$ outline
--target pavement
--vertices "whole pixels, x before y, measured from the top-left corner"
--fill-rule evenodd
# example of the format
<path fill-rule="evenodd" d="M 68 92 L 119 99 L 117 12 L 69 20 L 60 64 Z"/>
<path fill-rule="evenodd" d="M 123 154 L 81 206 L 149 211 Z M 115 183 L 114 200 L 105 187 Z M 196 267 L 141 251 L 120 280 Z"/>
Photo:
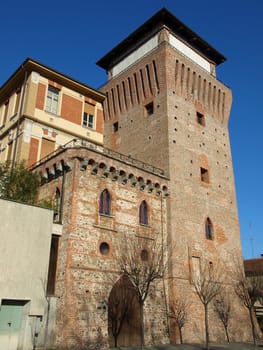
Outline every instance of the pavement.
<path fill-rule="evenodd" d="M 168 344 L 166 345 L 159 345 L 152 347 L 145 347 L 144 350 L 202 350 L 206 349 L 204 344 L 179 344 L 171 345 L 173 344 Z M 217 344 L 211 343 L 209 346 L 210 350 L 254 350 L 254 345 L 251 343 L 231 343 Z M 118 347 L 116 348 L 112 348 L 112 350 L 141 350 L 141 347 Z M 263 349 L 263 344 L 261 341 L 258 345 L 258 350 Z"/>

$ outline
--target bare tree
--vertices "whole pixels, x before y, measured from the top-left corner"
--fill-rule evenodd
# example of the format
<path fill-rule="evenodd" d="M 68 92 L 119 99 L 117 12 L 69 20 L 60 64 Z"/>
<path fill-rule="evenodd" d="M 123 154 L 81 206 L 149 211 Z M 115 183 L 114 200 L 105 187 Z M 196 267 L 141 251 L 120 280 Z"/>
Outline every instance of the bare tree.
<path fill-rule="evenodd" d="M 214 309 L 219 318 L 222 323 L 223 324 L 227 340 L 227 342 L 230 342 L 229 333 L 229 322 L 231 311 L 231 305 L 229 297 L 229 294 L 220 293 L 220 295 L 218 295 L 214 301 Z"/>
<path fill-rule="evenodd" d="M 182 329 L 188 320 L 188 310 L 190 306 L 190 302 L 189 302 L 181 297 L 177 297 L 173 303 L 170 307 L 170 310 L 169 317 L 173 318 L 175 321 L 179 331 L 180 343 L 183 344 Z"/>
<path fill-rule="evenodd" d="M 254 348 L 257 348 L 257 330 L 256 332 L 257 324 L 254 307 L 257 301 L 261 301 L 263 297 L 263 276 L 250 274 L 252 275 L 246 277 L 244 271 L 242 262 L 236 264 L 236 269 L 235 274 L 236 272 L 237 282 L 235 288 L 236 293 L 246 308 L 248 309 L 250 318 L 251 328 L 254 345 Z"/>
<path fill-rule="evenodd" d="M 193 283 L 197 294 L 200 300 L 204 307 L 205 321 L 205 333 L 206 349 L 209 350 L 209 329 L 208 308 L 210 303 L 219 295 L 223 288 L 222 281 L 222 273 L 220 272 L 219 265 L 215 266 L 210 262 L 205 262 L 200 265 L 200 269 L 199 273 L 193 276 Z"/>
<path fill-rule="evenodd" d="M 110 321 L 112 334 L 114 338 L 114 346 L 117 347 L 118 345 L 118 337 L 121 331 L 125 319 L 129 313 L 131 306 L 132 306 L 134 294 L 130 291 L 129 283 L 127 283 L 127 276 L 123 276 L 117 283 L 115 287 L 112 291 L 109 298 L 108 307 L 108 313 Z"/>
<path fill-rule="evenodd" d="M 150 289 L 154 281 L 162 278 L 164 273 L 164 269 L 162 249 L 159 249 L 154 241 L 147 240 L 143 240 L 136 239 L 132 241 L 126 240 L 126 246 L 120 258 L 120 267 L 123 274 L 128 277 L 136 294 L 140 309 L 140 325 L 141 347 L 143 349 L 145 344 L 144 335 L 144 304 L 149 294 Z"/>

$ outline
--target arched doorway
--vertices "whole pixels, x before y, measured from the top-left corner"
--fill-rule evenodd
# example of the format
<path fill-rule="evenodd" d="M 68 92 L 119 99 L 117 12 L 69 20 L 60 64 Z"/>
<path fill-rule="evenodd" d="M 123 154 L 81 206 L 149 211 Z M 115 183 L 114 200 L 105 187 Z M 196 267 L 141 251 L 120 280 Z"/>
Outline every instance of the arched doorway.
<path fill-rule="evenodd" d="M 122 276 L 114 285 L 109 296 L 108 303 L 108 327 L 109 341 L 110 347 L 121 346 L 140 346 L 140 318 L 139 305 L 137 299 L 136 294 L 127 276 Z"/>

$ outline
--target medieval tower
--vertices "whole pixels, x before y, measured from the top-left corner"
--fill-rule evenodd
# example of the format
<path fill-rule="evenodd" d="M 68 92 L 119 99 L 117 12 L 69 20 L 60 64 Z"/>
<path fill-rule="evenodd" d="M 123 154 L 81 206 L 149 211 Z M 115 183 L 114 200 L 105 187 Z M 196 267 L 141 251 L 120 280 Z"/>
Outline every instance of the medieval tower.
<path fill-rule="evenodd" d="M 183 295 L 192 300 L 195 319 L 187 325 L 187 341 L 195 341 L 201 330 L 202 309 L 192 294 L 194 289 L 192 283 L 193 275 L 200 272 L 200 266 L 207 260 L 211 265 L 220 263 L 223 269 L 229 271 L 234 264 L 234 258 L 241 259 L 241 250 L 237 209 L 228 127 L 228 123 L 232 99 L 231 90 L 216 78 L 216 67 L 226 60 L 222 55 L 165 9 L 162 9 L 96 63 L 108 72 L 108 83 L 100 90 L 107 95 L 104 102 L 105 124 L 105 146 L 143 161 L 162 168 L 170 179 L 169 186 L 170 195 L 167 215 L 168 267 L 169 301 L 172 302 L 175 295 Z M 171 329 L 172 340 L 175 337 Z"/>
<path fill-rule="evenodd" d="M 29 345 L 23 349 L 55 347 L 59 349 L 108 349 L 114 346 L 139 346 L 143 335 L 146 346 L 180 342 L 177 328 L 170 316 L 170 308 L 179 297 L 187 302 L 188 321 L 183 328 L 184 343 L 201 343 L 205 340 L 204 308 L 198 297 L 194 284 L 196 277 L 209 276 L 215 271 L 219 273 L 220 282 L 231 301 L 231 313 L 229 329 L 231 341 L 247 341 L 250 337 L 247 312 L 234 293 L 234 278 L 235 264 L 242 259 L 237 206 L 228 127 L 232 98 L 231 90 L 216 77 L 216 67 L 226 58 L 165 9 L 162 9 L 97 62 L 108 73 L 108 82 L 98 91 L 31 59 L 27 59 L 0 89 L 0 161 L 25 159 L 32 170 L 41 175 L 38 203 L 48 203 L 52 208 L 54 216 L 46 238 L 50 240 L 50 255 L 45 254 L 43 273 L 46 288 L 41 287 L 42 305 L 38 315 L 28 308 L 31 298 L 21 292 L 18 296 L 14 291 L 5 291 L 1 299 L 23 301 L 24 323 L 17 333 L 21 343 L 25 338 Z M 158 248 L 161 253 L 159 278 L 152 283 L 142 308 L 132 283 L 121 263 L 123 258 L 133 254 L 136 268 L 149 267 Z M 224 330 L 211 305 L 209 305 L 210 341 L 225 341 Z M 32 338 L 30 328 L 33 323 L 38 331 Z M 115 327 L 121 318 L 122 324 L 117 333 Z M 209 266 L 208 275 L 204 274 L 204 266 Z M 118 305 L 121 311 L 112 316 Z"/>

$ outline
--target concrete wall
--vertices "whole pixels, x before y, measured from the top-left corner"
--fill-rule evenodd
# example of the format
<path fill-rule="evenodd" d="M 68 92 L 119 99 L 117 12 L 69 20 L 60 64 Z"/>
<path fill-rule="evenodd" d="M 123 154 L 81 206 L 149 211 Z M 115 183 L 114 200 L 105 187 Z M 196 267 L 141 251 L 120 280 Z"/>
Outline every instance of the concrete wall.
<path fill-rule="evenodd" d="M 37 340 L 34 336 L 35 333 L 41 333 L 37 341 L 44 341 L 47 310 L 47 301 L 45 296 L 52 228 L 53 216 L 53 211 L 37 207 L 0 199 L 0 218 L 1 222 L 0 233 L 1 244 L 0 245 L 0 264 L 1 268 L 0 283 L 0 296 L 1 304 L 4 300 L 15 301 L 24 305 L 21 325 L 20 330 L 17 334 L 19 346 L 23 349 L 33 349 L 33 342 Z M 0 343 L 3 335 L 0 331 Z"/>
<path fill-rule="evenodd" d="M 1 267 L 0 286 L 0 299 L 23 299 L 31 301 L 30 314 L 43 314 L 44 310 L 44 300 L 46 276 L 48 268 L 53 216 L 53 211 L 4 200 L 0 200 L 0 214 L 1 220 L 0 235 L 1 239 L 0 252 L 0 263 Z"/>

